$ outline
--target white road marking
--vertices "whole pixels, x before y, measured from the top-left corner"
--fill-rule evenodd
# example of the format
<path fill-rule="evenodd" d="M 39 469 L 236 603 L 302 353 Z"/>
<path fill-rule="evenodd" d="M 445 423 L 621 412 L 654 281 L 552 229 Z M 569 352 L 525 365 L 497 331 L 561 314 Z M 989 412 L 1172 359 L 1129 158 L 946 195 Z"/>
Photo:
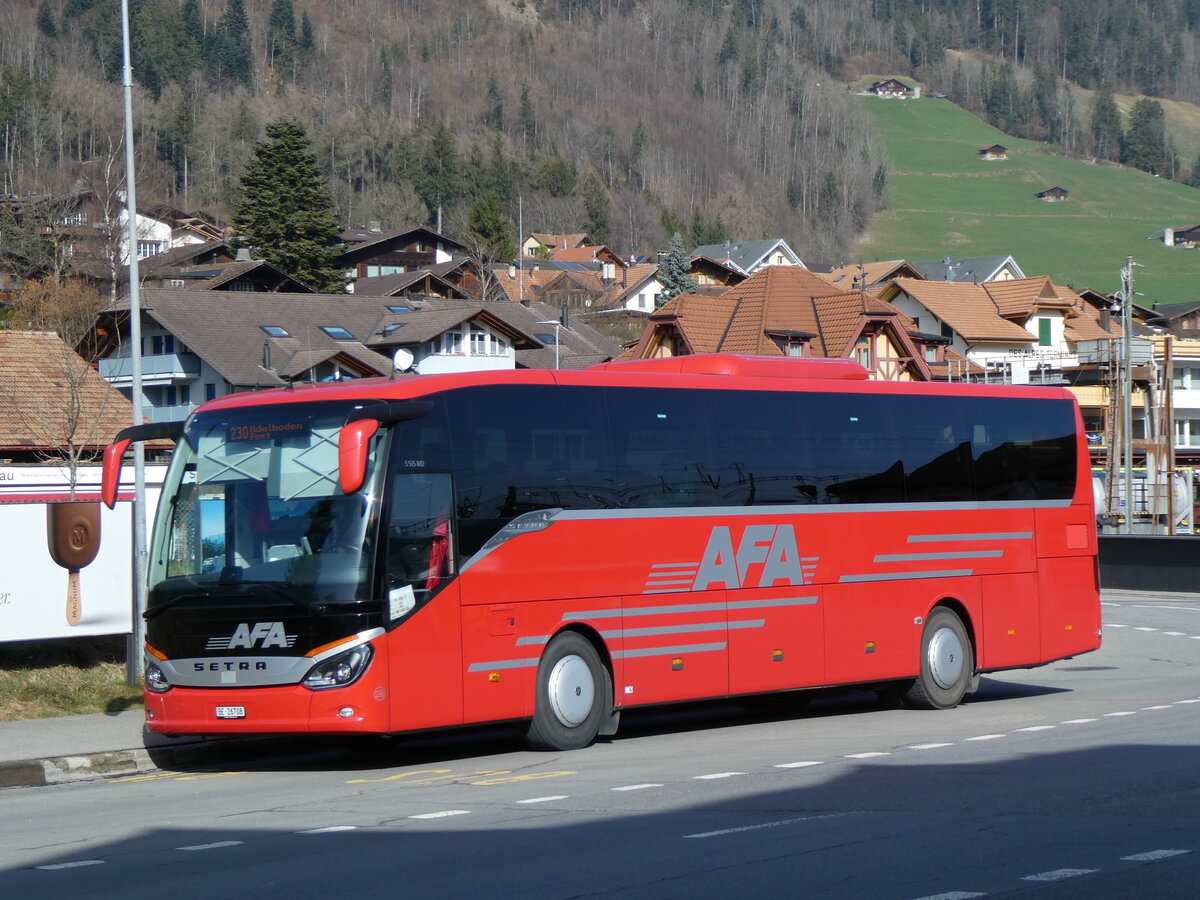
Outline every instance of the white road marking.
<path fill-rule="evenodd" d="M 54 864 L 49 864 L 35 867 L 36 869 L 49 871 L 54 870 L 68 869 L 95 865 L 104 864 L 105 860 L 81 860 L 78 861 Z"/>
<path fill-rule="evenodd" d="M 724 772 L 722 773 L 715 773 L 696 776 L 693 776 L 694 780 L 708 780 L 721 779 L 738 776 L 747 774 L 743 772 Z"/>
<path fill-rule="evenodd" d="M 1200 703 L 1200 698 L 1196 698 L 1194 699 L 1189 699 L 1173 702 L 1176 704 L 1189 704 Z"/>
<path fill-rule="evenodd" d="M 1159 605 L 1137 605 L 1131 604 L 1129 608 L 1143 608 L 1160 609 L 1179 610 L 1200 611 L 1200 607 L 1173 606 Z"/>
<path fill-rule="evenodd" d="M 1163 633 L 1166 635 L 1173 636 L 1181 636 L 1185 634 L 1184 632 L 1174 631 L 1168 631 Z"/>
<path fill-rule="evenodd" d="M 1190 853 L 1192 850 L 1182 849 L 1160 849 L 1121 857 L 1122 860 L 1131 861 L 1154 861 Z"/>
<path fill-rule="evenodd" d="M 815 766 L 823 764 L 822 761 L 800 761 L 781 764 L 776 764 L 775 767 L 788 769 L 793 768 L 801 768 Z"/>
<path fill-rule="evenodd" d="M 633 791 L 652 788 L 662 787 L 662 784 L 652 783 L 646 783 L 644 784 L 637 784 L 611 788 L 612 791 Z"/>
<path fill-rule="evenodd" d="M 1135 715 L 1137 713 L 1134 711 L 1118 711 L 1105 714 L 1104 713 L 1104 717 L 1119 717 Z"/>
<path fill-rule="evenodd" d="M 1064 868 L 1022 877 L 1021 880 L 1048 882 L 1055 882 L 1083 875 L 1092 874 L 1100 870 L 1097 869 L 1076 869 Z"/>
<path fill-rule="evenodd" d="M 1153 627 L 1139 626 L 1134 629 L 1143 632 L 1154 632 L 1160 630 Z"/>
<path fill-rule="evenodd" d="M 411 819 L 435 819 L 463 815 L 470 814 L 470 811 L 462 810 L 446 810 L 437 812 L 414 815 L 407 817 Z"/>
<path fill-rule="evenodd" d="M 844 758 L 851 759 L 865 759 L 885 756 L 890 755 L 888 752 L 874 751 L 866 752 L 846 755 Z"/>
<path fill-rule="evenodd" d="M 684 839 L 700 839 L 731 834 L 784 826 L 798 823 L 828 819 L 859 814 L 855 812 L 838 813 L 794 818 L 790 819 L 747 826 L 738 827 L 708 832 L 684 835 Z"/>
<path fill-rule="evenodd" d="M 569 798 L 569 795 L 553 795 L 549 796 L 533 798 L 515 801 L 520 804 L 533 804 L 563 800 Z"/>
<path fill-rule="evenodd" d="M 1103 627 L 1108 628 L 1124 628 L 1131 627 L 1125 624 L 1105 623 Z"/>
<path fill-rule="evenodd" d="M 1168 704 L 1160 705 L 1150 706 L 1142 708 L 1143 711 L 1158 710 L 1169 709 L 1172 707 Z"/>
<path fill-rule="evenodd" d="M 357 826 L 349 825 L 339 825 L 335 826 L 331 826 L 299 831 L 295 833 L 299 834 L 322 834 L 343 832 L 356 830 Z"/>
<path fill-rule="evenodd" d="M 1002 734 L 986 734 L 967 738 L 963 741 L 984 741 L 1002 738 L 1007 735 Z"/>
<path fill-rule="evenodd" d="M 174 848 L 177 850 L 184 851 L 201 851 L 213 849 L 218 849 L 241 845 L 245 842 L 239 841 L 220 841 L 206 844 L 186 846 Z"/>
<path fill-rule="evenodd" d="M 936 743 L 928 743 L 908 746 L 906 749 L 913 750 L 922 750 L 935 749 L 952 746 L 952 742 L 938 742 Z"/>
<path fill-rule="evenodd" d="M 1035 732 L 1053 729 L 1057 727 L 1053 725 L 1038 725 L 1036 726 L 1030 726 L 1017 729 L 1015 730 L 1019 732 Z"/>
<path fill-rule="evenodd" d="M 933 895 L 927 895 L 916 900 L 971 900 L 974 898 L 986 897 L 986 893 L 959 891 L 954 891 Z"/>
<path fill-rule="evenodd" d="M 1067 720 L 1059 724 L 1069 725 L 1072 724 L 1081 724 L 1093 722 L 1098 720 L 1095 718 L 1080 718 L 1078 719 Z"/>

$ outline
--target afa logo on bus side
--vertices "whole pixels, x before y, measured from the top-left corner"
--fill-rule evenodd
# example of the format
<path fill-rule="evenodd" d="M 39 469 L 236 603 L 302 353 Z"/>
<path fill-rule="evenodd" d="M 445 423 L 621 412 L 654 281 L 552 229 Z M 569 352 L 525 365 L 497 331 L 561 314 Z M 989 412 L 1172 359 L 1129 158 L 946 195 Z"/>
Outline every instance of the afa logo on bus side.
<path fill-rule="evenodd" d="M 800 556 L 793 525 L 788 524 L 756 524 L 746 526 L 741 532 L 735 547 L 734 534 L 729 526 L 715 526 L 711 531 L 699 563 L 674 566 L 667 564 L 654 566 L 647 584 L 647 591 L 681 590 L 702 591 L 717 588 L 729 589 L 782 586 L 798 586 L 811 584 L 818 558 Z M 686 578 L 692 571 L 696 574 L 689 584 Z M 663 569 L 675 569 L 672 574 Z"/>

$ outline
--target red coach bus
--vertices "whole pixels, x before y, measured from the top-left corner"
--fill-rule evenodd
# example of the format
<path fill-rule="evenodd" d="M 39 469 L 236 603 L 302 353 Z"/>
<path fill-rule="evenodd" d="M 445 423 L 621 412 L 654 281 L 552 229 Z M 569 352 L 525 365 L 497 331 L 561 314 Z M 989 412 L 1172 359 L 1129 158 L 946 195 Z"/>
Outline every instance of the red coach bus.
<path fill-rule="evenodd" d="M 615 731 L 622 708 L 862 683 L 921 708 L 953 708 L 977 683 L 978 673 L 1035 666 L 1096 649 L 1101 641 L 1094 514 L 1086 441 L 1078 409 L 1070 393 L 1056 388 L 873 382 L 852 362 L 701 355 L 561 371 L 527 370 L 373 380 L 237 395 L 206 403 L 179 430 L 150 545 L 145 682 L 148 728 L 162 734 L 395 732 L 524 720 L 531 747 L 572 750 Z M 131 440 L 167 434 L 162 424 L 127 429 L 106 454 L 105 500 L 115 500 L 120 457 Z"/>

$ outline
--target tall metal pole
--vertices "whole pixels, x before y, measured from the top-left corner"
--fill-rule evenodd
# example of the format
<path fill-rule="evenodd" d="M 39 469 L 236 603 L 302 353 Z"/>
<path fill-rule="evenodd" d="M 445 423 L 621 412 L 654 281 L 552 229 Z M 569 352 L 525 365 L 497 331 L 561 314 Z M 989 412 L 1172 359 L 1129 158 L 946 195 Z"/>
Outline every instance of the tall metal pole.
<path fill-rule="evenodd" d="M 1124 367 L 1122 383 L 1123 401 L 1123 452 L 1125 501 L 1126 509 L 1124 533 L 1131 534 L 1134 503 L 1132 488 L 1132 365 L 1131 310 L 1134 295 L 1133 286 L 1133 261 L 1130 255 L 1122 272 L 1122 352 Z"/>
<path fill-rule="evenodd" d="M 133 425 L 142 425 L 144 418 L 143 406 L 139 271 L 134 137 L 132 103 L 133 76 L 132 71 L 128 0 L 121 0 L 121 12 L 126 178 L 126 211 L 128 230 L 128 267 L 132 372 L 131 391 Z M 140 676 L 144 639 L 144 611 L 146 606 L 147 580 L 146 515 L 144 446 L 142 442 L 134 442 L 135 489 L 133 513 L 133 550 L 132 579 L 133 583 L 132 628 L 127 644 L 126 684 L 136 685 Z"/>

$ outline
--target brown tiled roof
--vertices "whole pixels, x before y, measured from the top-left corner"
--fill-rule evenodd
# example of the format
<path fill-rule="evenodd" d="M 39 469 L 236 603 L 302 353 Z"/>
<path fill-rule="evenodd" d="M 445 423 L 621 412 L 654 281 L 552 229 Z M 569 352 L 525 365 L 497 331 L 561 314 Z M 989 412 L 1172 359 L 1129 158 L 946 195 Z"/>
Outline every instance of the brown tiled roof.
<path fill-rule="evenodd" d="M 537 299 L 541 294 L 541 289 L 560 274 L 560 270 L 543 268 L 535 270 L 528 268 L 516 273 L 510 277 L 507 268 L 499 268 L 494 273 L 496 280 L 506 299 L 513 301 Z M 523 288 L 524 296 L 519 295 Z"/>
<path fill-rule="evenodd" d="M 543 245 L 551 249 L 574 248 L 585 246 L 587 239 L 587 233 L 558 234 L 542 233 L 533 232 L 530 236 Z"/>
<path fill-rule="evenodd" d="M 863 286 L 867 287 L 884 282 L 896 277 L 922 277 L 918 271 L 904 260 L 888 260 L 849 265 L 837 268 L 828 273 L 821 273 L 820 276 L 841 290 L 853 290 L 855 279 L 863 276 Z"/>
<path fill-rule="evenodd" d="M 1026 318 L 1041 308 L 1070 309 L 1071 301 L 1060 296 L 1059 291 L 1048 276 L 1036 276 L 1020 279 L 986 282 L 979 284 L 992 300 L 999 314 L 1007 318 Z"/>
<path fill-rule="evenodd" d="M 110 385 L 54 333 L 0 330 L 0 451 L 51 451 L 67 442 L 67 412 L 72 408 L 70 397 L 73 385 L 81 389 L 79 424 L 73 437 L 74 441 L 94 450 L 99 450 L 112 441 L 116 433 L 132 424 L 132 405 L 122 393 Z"/>
<path fill-rule="evenodd" d="M 736 304 L 729 326 L 719 345 L 720 352 L 768 355 L 780 355 L 779 347 L 764 333 L 769 330 L 787 330 L 817 333 L 817 323 L 813 307 L 813 297 L 833 295 L 829 284 L 811 271 L 797 266 L 767 266 L 745 281 L 726 291 L 722 296 L 734 300 Z"/>
<path fill-rule="evenodd" d="M 1076 315 L 1066 319 L 1063 336 L 1069 341 L 1109 340 L 1120 336 L 1121 328 L 1118 317 L 1111 317 L 1110 327 L 1106 330 L 1101 323 L 1099 309 L 1070 288 L 1059 287 L 1058 291 L 1061 297 L 1069 301 Z"/>
<path fill-rule="evenodd" d="M 669 301 L 650 317 L 655 322 L 672 322 L 691 353 L 706 353 L 717 352 L 737 305 L 737 301 L 724 295 L 714 296 L 691 294 L 681 294 Z"/>
<path fill-rule="evenodd" d="M 924 306 L 966 340 L 972 342 L 1031 342 L 1037 338 L 1026 330 L 1002 317 L 993 300 L 981 286 L 964 282 L 928 281 L 909 278 L 900 278 L 893 281 L 890 291 L 903 291 Z M 895 295 L 884 292 L 885 297 Z"/>

